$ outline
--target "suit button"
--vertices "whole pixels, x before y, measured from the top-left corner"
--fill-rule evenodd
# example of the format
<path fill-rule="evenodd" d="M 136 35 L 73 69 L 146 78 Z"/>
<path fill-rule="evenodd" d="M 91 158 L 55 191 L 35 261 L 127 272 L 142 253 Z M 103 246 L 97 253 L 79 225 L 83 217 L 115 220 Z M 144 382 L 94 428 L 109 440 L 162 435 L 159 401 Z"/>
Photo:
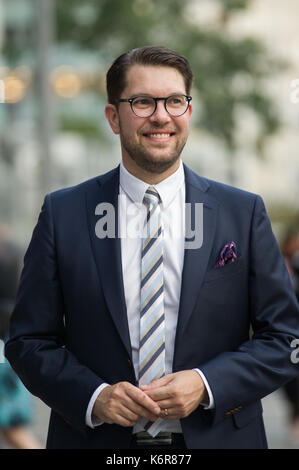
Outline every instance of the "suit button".
<path fill-rule="evenodd" d="M 130 358 L 128 358 L 127 361 L 130 367 L 131 365 L 132 367 L 132 360 L 131 362 Z"/>

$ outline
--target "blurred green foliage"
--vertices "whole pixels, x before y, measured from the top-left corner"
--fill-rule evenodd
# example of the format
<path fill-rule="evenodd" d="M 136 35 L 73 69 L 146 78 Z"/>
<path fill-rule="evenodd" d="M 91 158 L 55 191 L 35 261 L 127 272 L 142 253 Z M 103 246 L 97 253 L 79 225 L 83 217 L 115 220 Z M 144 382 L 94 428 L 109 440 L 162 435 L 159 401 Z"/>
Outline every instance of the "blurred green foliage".
<path fill-rule="evenodd" d="M 236 148 L 237 110 L 240 106 L 253 110 L 258 122 L 258 132 L 252 146 L 260 152 L 267 137 L 275 132 L 279 127 L 279 119 L 273 103 L 265 91 L 264 80 L 276 72 L 282 66 L 281 62 L 273 58 L 260 41 L 251 37 L 235 39 L 228 32 L 228 24 L 235 14 L 249 6 L 251 0 L 211 0 L 218 8 L 218 14 L 215 23 L 198 26 L 192 17 L 192 8 L 196 3 L 198 8 L 201 2 L 192 0 L 130 0 L 72 0 L 66 7 L 66 1 L 56 1 L 57 31 L 57 38 L 60 43 L 73 44 L 79 49 L 97 54 L 101 63 L 109 64 L 119 55 L 127 50 L 145 45 L 164 45 L 176 50 L 186 56 L 190 62 L 195 77 L 194 88 L 198 96 L 199 108 L 196 125 L 224 142 L 231 152 Z"/>
<path fill-rule="evenodd" d="M 71 50 L 73 55 L 79 54 L 84 68 L 84 53 L 94 56 L 99 65 L 99 69 L 104 73 L 115 58 L 125 51 L 144 45 L 164 45 L 176 50 L 188 58 L 195 76 L 193 95 L 198 105 L 192 124 L 221 140 L 232 155 L 238 144 L 238 131 L 241 114 L 243 121 L 247 115 L 237 111 L 246 109 L 251 111 L 255 117 L 257 131 L 250 146 L 261 155 L 266 138 L 278 130 L 280 123 L 277 111 L 272 99 L 268 96 L 265 84 L 265 80 L 273 75 L 285 65 L 268 51 L 260 40 L 252 37 L 235 37 L 229 31 L 230 24 L 236 15 L 250 7 L 251 0 L 209 0 L 216 13 L 212 21 L 208 20 L 198 23 L 194 14 L 195 7 L 200 16 L 200 7 L 208 4 L 206 0 L 74 0 L 68 2 L 64 0 L 53 0 L 55 7 L 55 32 L 56 38 L 55 51 L 64 50 Z M 10 24 L 6 25 L 3 53 L 8 65 L 14 67 L 25 57 L 28 63 L 28 49 L 33 51 L 30 59 L 33 65 L 37 38 L 34 17 L 38 0 L 27 0 L 27 4 L 31 6 L 33 19 L 24 23 L 22 31 L 16 31 Z M 81 105 L 69 107 L 65 102 L 58 105 L 58 122 L 60 129 L 76 132 L 89 139 L 101 139 L 105 137 L 99 117 L 95 117 L 95 113 L 81 115 Z M 105 91 L 102 84 L 82 91 L 82 94 L 93 94 L 93 104 L 101 110 L 105 96 Z"/>

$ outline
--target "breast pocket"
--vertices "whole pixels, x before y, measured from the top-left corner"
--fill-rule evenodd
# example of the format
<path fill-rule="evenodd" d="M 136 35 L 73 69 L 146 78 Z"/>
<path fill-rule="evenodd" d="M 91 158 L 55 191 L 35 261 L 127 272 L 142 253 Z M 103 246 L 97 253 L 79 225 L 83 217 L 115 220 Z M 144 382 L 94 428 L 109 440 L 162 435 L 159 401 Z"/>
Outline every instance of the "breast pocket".
<path fill-rule="evenodd" d="M 219 280 L 220 279 L 224 279 L 222 280 L 228 279 L 233 276 L 240 273 L 245 270 L 244 259 L 240 256 L 236 261 L 232 262 L 229 263 L 223 266 L 224 267 L 213 268 L 206 272 L 206 274 L 203 281 L 204 283 L 208 283 Z"/>

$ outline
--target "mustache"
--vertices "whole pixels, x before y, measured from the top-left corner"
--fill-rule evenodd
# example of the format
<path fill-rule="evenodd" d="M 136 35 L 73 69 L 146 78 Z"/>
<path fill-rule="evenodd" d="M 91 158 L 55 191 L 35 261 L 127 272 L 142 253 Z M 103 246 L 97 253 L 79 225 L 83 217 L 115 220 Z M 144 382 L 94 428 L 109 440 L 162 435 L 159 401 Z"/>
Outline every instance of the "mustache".
<path fill-rule="evenodd" d="M 141 133 L 143 134 L 147 134 L 154 133 L 158 131 L 162 133 L 172 134 L 176 133 L 176 130 L 172 129 L 166 129 L 161 126 L 157 126 L 147 130 L 142 130 Z"/>

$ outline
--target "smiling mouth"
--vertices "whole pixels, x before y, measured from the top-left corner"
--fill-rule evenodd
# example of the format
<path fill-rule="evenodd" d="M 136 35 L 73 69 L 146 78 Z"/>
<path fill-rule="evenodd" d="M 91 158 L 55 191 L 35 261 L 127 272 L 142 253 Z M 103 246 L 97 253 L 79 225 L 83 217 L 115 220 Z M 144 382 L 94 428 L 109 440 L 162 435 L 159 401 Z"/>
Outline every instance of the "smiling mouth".
<path fill-rule="evenodd" d="M 158 132 L 153 132 L 151 133 L 144 133 L 143 135 L 151 139 L 158 140 L 163 140 L 168 139 L 175 134 L 172 132 L 163 132 L 156 133 Z"/>

